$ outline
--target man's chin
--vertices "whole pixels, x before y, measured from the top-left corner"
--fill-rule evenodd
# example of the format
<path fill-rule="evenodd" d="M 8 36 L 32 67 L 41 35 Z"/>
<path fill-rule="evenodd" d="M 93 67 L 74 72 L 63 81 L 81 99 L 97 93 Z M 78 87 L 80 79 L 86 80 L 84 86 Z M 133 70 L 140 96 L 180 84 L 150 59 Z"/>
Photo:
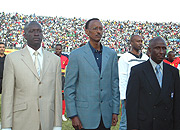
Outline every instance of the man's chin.
<path fill-rule="evenodd" d="M 98 39 L 94 41 L 99 42 L 100 42 L 101 39 Z"/>

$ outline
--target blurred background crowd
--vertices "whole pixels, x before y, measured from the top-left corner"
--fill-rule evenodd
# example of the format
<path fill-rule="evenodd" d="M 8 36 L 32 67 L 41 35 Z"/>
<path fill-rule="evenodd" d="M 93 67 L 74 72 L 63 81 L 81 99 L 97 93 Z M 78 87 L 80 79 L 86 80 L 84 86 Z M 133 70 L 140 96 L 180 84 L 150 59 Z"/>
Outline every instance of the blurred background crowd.
<path fill-rule="evenodd" d="M 25 15 L 17 13 L 10 13 L 0 12 L 0 40 L 6 44 L 6 48 L 15 49 L 21 49 L 26 42 L 23 36 L 23 29 L 26 24 L 30 21 L 34 20 L 39 22 L 42 26 L 44 35 L 43 43 L 43 47 L 50 51 L 54 50 L 56 44 L 62 44 L 65 52 L 70 52 L 80 46 L 80 44 L 88 42 L 88 38 L 84 31 L 84 26 L 87 19 L 79 18 L 70 18 L 58 17 L 38 16 L 34 15 L 36 14 L 30 15 Z M 104 26 L 104 34 L 102 39 L 102 43 L 107 46 L 113 49 L 118 53 L 123 53 L 129 50 L 129 42 L 130 36 L 134 34 L 138 34 L 142 35 L 144 42 L 144 47 L 143 51 L 146 52 L 148 43 L 150 39 L 156 36 L 161 36 L 165 38 L 168 46 L 168 50 L 172 50 L 178 55 L 180 55 L 180 23 L 165 22 L 161 23 L 144 21 L 146 22 L 128 21 L 119 21 L 105 20 L 101 20 Z"/>

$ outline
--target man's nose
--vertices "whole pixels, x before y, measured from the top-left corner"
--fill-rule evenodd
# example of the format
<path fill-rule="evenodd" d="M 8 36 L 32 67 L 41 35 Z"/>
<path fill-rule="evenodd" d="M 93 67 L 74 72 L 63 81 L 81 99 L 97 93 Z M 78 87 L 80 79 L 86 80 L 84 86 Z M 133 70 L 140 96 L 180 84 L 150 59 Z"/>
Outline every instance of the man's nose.
<path fill-rule="evenodd" d="M 34 31 L 34 35 L 39 35 L 39 32 L 38 31 Z"/>

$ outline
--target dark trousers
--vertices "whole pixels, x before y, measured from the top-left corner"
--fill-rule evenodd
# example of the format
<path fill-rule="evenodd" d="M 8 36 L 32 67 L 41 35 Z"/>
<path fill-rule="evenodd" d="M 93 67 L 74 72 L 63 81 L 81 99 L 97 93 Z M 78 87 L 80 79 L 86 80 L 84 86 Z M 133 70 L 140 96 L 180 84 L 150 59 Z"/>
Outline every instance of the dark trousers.
<path fill-rule="evenodd" d="M 105 128 L 102 118 L 101 116 L 101 120 L 99 125 L 98 128 L 94 129 L 81 129 L 82 130 L 110 130 L 110 128 Z M 79 129 L 75 129 L 75 130 L 79 130 Z"/>

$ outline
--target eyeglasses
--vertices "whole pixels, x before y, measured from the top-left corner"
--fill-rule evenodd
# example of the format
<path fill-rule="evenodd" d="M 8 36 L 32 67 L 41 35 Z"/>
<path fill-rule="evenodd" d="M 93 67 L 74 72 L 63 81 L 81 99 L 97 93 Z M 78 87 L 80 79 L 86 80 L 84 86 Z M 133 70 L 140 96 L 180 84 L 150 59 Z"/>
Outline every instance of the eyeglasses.
<path fill-rule="evenodd" d="M 90 30 L 96 31 L 100 30 L 98 31 L 103 31 L 103 28 L 101 27 L 93 27 L 95 28 L 91 28 Z"/>

